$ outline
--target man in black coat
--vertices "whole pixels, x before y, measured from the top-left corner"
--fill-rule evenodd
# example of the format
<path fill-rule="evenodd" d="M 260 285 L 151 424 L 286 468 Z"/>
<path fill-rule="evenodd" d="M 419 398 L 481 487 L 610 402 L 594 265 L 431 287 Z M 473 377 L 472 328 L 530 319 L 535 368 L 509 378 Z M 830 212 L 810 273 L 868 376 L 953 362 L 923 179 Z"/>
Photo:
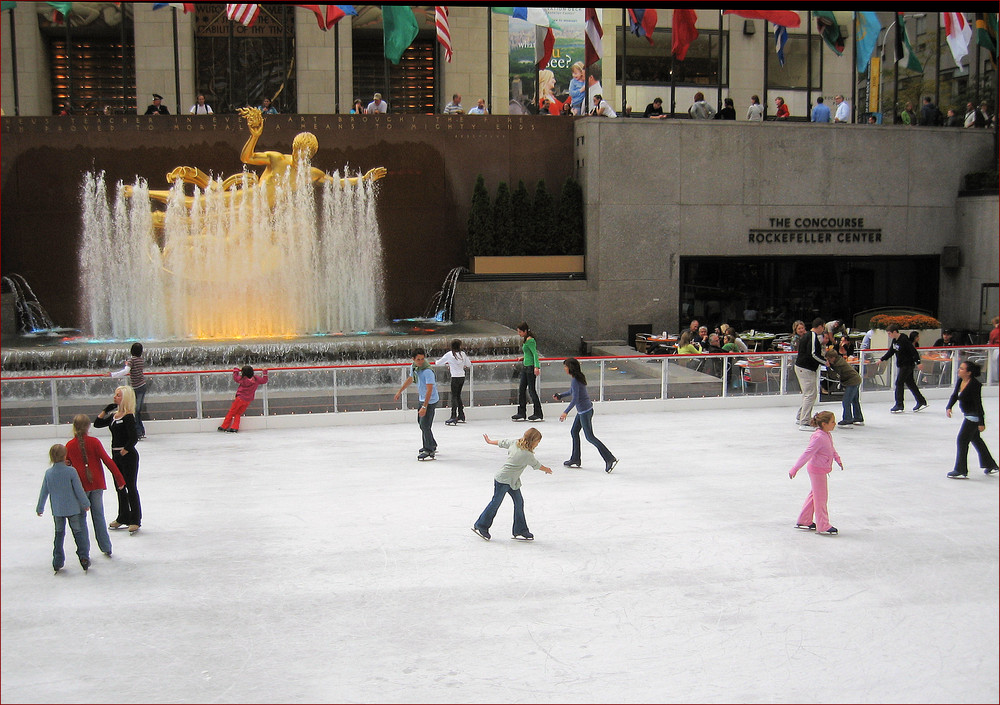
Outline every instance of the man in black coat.
<path fill-rule="evenodd" d="M 152 104 L 148 106 L 145 115 L 161 114 L 166 115 L 170 114 L 169 110 L 161 104 L 162 96 L 154 93 L 153 96 L 153 100 Z"/>
<path fill-rule="evenodd" d="M 919 354 L 913 345 L 908 336 L 900 335 L 898 325 L 891 324 L 886 328 L 891 341 L 886 354 L 880 359 L 884 361 L 895 355 L 897 371 L 895 382 L 895 404 L 889 411 L 893 413 L 900 413 L 904 411 L 903 400 L 903 390 L 904 386 L 911 391 L 917 402 L 913 410 L 917 412 L 928 407 L 927 402 L 917 386 L 914 377 L 914 368 L 922 369 Z"/>

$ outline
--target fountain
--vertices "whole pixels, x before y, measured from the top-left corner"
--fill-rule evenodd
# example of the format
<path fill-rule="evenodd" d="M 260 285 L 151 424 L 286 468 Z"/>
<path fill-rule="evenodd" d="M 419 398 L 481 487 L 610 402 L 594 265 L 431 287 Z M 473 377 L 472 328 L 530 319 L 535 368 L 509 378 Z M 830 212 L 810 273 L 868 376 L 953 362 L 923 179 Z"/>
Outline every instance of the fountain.
<path fill-rule="evenodd" d="M 446 350 L 452 337 L 461 336 L 480 355 L 508 355 L 517 349 L 517 336 L 508 328 L 487 322 L 451 323 L 452 298 L 460 268 L 452 270 L 428 318 L 385 322 L 381 238 L 375 212 L 377 181 L 387 173 L 379 167 L 357 176 L 329 175 L 309 164 L 319 145 L 312 133 L 300 133 L 293 142 L 292 154 L 255 150 L 265 118 L 253 108 L 239 111 L 251 133 L 239 157 L 247 165 L 265 167 L 261 175 L 247 169 L 227 178 L 213 178 L 194 166 L 177 167 L 168 174 L 169 190 L 152 190 L 142 177 L 129 186 L 118 182 L 110 199 L 103 172 L 86 174 L 81 190 L 83 229 L 80 259 L 89 338 L 64 337 L 57 348 L 4 348 L 2 358 L 3 372 L 84 371 L 118 365 L 126 341 L 143 340 L 148 364 L 160 370 L 251 364 L 300 364 L 400 359 L 416 346 Z"/>
<path fill-rule="evenodd" d="M 362 177 L 339 178 L 309 166 L 318 144 L 310 132 L 296 136 L 292 154 L 254 151 L 265 121 L 257 109 L 242 109 L 252 134 L 240 156 L 246 164 L 266 166 L 261 177 L 248 170 L 227 179 L 211 178 L 195 167 L 178 167 L 167 175 L 170 191 L 154 191 L 140 178 L 131 187 L 118 183 L 113 204 L 109 204 L 103 174 L 87 174 L 82 190 L 83 214 L 81 269 L 90 331 L 95 338 L 121 340 L 226 340 L 280 338 L 370 330 L 383 322 L 382 240 L 375 215 L 375 182 L 386 170 L 374 169 Z M 165 211 L 150 211 L 150 200 L 165 204 Z M 184 189 L 193 183 L 192 196 Z"/>

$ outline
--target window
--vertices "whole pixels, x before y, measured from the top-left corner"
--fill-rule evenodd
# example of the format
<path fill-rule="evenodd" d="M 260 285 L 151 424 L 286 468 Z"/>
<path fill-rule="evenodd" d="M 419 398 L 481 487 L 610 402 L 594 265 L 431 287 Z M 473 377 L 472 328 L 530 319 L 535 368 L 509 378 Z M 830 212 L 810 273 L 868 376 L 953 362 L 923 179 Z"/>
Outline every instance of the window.
<path fill-rule="evenodd" d="M 811 81 L 809 79 L 809 60 L 807 53 L 810 46 L 810 36 L 789 34 L 784 49 L 785 65 L 781 66 L 774 48 L 773 33 L 772 29 L 767 44 L 767 83 L 769 89 L 785 89 L 818 90 L 822 89 L 821 68 L 821 52 L 823 48 L 821 38 L 815 35 L 811 39 L 812 70 Z"/>
<path fill-rule="evenodd" d="M 51 91 L 53 111 L 58 114 L 64 107 L 72 114 L 99 115 L 108 107 L 117 115 L 133 111 L 136 103 L 134 35 L 130 4 L 124 2 L 120 8 L 106 2 L 107 7 L 90 19 L 88 24 L 78 25 L 77 10 L 71 10 L 72 21 L 67 46 L 67 30 L 61 19 L 54 23 L 51 17 L 61 18 L 56 12 L 39 15 L 39 31 L 46 40 L 49 62 Z"/>
<path fill-rule="evenodd" d="M 356 30 L 353 34 L 353 54 L 354 94 L 366 106 L 377 91 L 388 104 L 390 113 L 410 113 L 431 114 L 435 112 L 435 73 L 434 69 L 435 37 L 429 32 L 421 31 L 403 55 L 399 64 L 395 65 L 385 58 L 383 34 L 381 30 Z"/>
<path fill-rule="evenodd" d="M 643 83 L 667 84 L 671 83 L 671 70 L 675 70 L 674 85 L 728 85 L 728 32 L 721 35 L 716 31 L 699 30 L 699 37 L 690 45 L 684 62 L 674 61 L 671 54 L 672 32 L 668 29 L 656 29 L 654 33 L 654 44 L 650 45 L 646 39 L 634 35 L 625 27 L 620 27 L 616 68 L 619 79 L 630 84 Z M 722 59 L 720 80 L 720 54 Z"/>
<path fill-rule="evenodd" d="M 206 100 L 217 113 L 235 112 L 238 107 L 259 105 L 264 97 L 270 98 L 279 112 L 296 112 L 297 100 L 294 66 L 295 33 L 293 8 L 283 4 L 262 3 L 259 16 L 253 27 L 247 28 L 226 18 L 224 3 L 197 3 L 195 13 L 195 93 L 205 93 Z M 178 110 L 184 113 L 197 96 L 192 96 Z"/>

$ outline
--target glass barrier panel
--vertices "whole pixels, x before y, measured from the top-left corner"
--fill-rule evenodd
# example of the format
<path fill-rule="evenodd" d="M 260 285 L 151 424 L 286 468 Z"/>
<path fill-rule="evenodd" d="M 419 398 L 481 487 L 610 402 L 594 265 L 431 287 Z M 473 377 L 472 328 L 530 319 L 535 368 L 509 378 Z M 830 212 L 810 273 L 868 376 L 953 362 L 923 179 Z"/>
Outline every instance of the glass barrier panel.
<path fill-rule="evenodd" d="M 0 380 L 0 395 L 2 395 L 2 413 L 0 413 L 0 424 L 7 426 L 21 426 L 45 424 L 51 424 L 53 420 L 50 380 Z"/>

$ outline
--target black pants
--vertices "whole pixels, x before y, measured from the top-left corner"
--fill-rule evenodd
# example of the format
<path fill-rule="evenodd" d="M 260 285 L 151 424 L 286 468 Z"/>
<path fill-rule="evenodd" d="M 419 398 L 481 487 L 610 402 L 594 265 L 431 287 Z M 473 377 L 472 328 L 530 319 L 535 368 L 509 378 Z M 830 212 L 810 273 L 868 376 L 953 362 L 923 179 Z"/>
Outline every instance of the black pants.
<path fill-rule="evenodd" d="M 462 392 L 466 378 L 463 376 L 459 377 L 451 376 L 451 418 L 465 421 L 464 406 L 462 399 Z"/>
<path fill-rule="evenodd" d="M 524 417 L 526 413 L 527 399 L 526 393 L 530 392 L 533 408 L 533 416 L 543 417 L 543 413 L 537 389 L 534 366 L 522 366 L 520 373 L 517 414 Z"/>
<path fill-rule="evenodd" d="M 116 521 L 126 525 L 141 525 L 142 518 L 140 500 L 137 490 L 137 479 L 139 459 L 138 453 L 133 449 L 123 456 L 119 450 L 113 450 L 111 455 L 122 475 L 125 480 L 125 488 L 117 491 L 119 503 L 119 509 Z"/>
<path fill-rule="evenodd" d="M 967 461 L 970 442 L 975 448 L 979 456 L 980 467 L 985 469 L 997 467 L 997 463 L 992 456 L 978 429 L 978 423 L 964 419 L 957 438 L 957 455 L 954 470 L 967 474 Z"/>
<path fill-rule="evenodd" d="M 917 387 L 914 377 L 914 365 L 898 366 L 895 384 L 895 406 L 902 407 L 904 403 L 903 394 L 904 386 L 910 390 L 919 405 L 926 405 L 926 400 Z"/>

